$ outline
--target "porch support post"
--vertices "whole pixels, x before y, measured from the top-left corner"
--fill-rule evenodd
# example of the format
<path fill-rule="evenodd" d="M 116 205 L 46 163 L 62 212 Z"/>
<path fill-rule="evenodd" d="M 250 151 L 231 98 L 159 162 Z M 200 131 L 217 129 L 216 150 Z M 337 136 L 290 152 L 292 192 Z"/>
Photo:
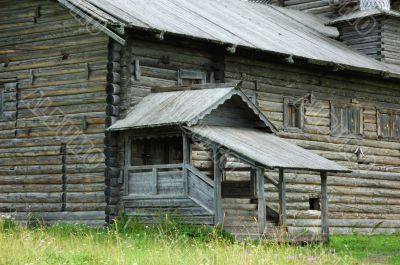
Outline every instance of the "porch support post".
<path fill-rule="evenodd" d="M 284 169 L 280 168 L 279 171 L 279 180 L 278 184 L 279 196 L 279 225 L 282 226 L 286 226 L 286 188 L 284 174 Z"/>
<path fill-rule="evenodd" d="M 257 167 L 256 172 L 257 183 L 258 199 L 258 212 L 259 232 L 260 234 L 264 234 L 266 225 L 266 213 L 264 184 L 264 169 L 260 167 Z"/>
<path fill-rule="evenodd" d="M 213 149 L 213 155 L 214 177 L 214 207 L 215 221 L 215 225 L 223 224 L 222 223 L 222 190 L 221 186 L 222 184 L 222 171 L 220 167 L 221 154 L 219 150 L 215 147 Z"/>
<path fill-rule="evenodd" d="M 256 179 L 256 170 L 252 167 L 250 171 L 250 193 L 252 198 L 256 198 L 256 193 L 257 187 L 256 182 L 257 184 Z"/>
<path fill-rule="evenodd" d="M 132 153 L 131 146 L 132 143 L 130 138 L 127 136 L 125 136 L 124 139 L 124 162 L 123 175 L 123 179 L 124 195 L 128 195 L 129 193 L 129 175 L 128 168 L 131 164 L 131 157 Z"/>
<path fill-rule="evenodd" d="M 184 193 L 187 194 L 188 194 L 188 172 L 187 165 L 190 164 L 190 146 L 189 139 L 186 133 L 183 132 L 182 134 L 183 144 L 183 177 Z"/>
<path fill-rule="evenodd" d="M 329 241 L 329 234 L 328 213 L 328 207 L 327 186 L 327 172 L 322 172 L 320 173 L 321 179 L 321 227 L 323 240 L 327 242 Z"/>

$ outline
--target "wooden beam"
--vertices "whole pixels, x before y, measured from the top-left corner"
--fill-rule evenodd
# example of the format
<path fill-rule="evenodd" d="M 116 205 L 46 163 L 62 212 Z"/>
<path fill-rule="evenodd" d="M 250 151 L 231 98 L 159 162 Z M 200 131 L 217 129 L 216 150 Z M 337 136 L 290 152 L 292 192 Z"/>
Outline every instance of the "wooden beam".
<path fill-rule="evenodd" d="M 254 197 L 255 199 L 256 191 L 257 190 L 256 187 L 257 187 L 256 184 L 256 170 L 253 168 L 251 168 L 250 171 L 250 193 L 253 199 Z"/>
<path fill-rule="evenodd" d="M 278 184 L 279 196 L 279 225 L 284 226 L 286 226 L 286 191 L 284 173 L 284 169 L 279 169 L 279 180 Z"/>
<path fill-rule="evenodd" d="M 215 217 L 215 224 L 218 225 L 222 223 L 222 194 L 221 190 L 222 180 L 222 174 L 220 166 L 221 155 L 220 151 L 216 148 L 214 146 L 213 151 L 213 155 L 214 177 L 214 189 Z"/>
<path fill-rule="evenodd" d="M 264 192 L 265 194 L 264 185 L 264 169 L 260 167 L 259 166 L 256 170 L 258 197 L 258 216 L 259 232 L 260 234 L 264 234 L 266 226 L 266 214 L 265 197 Z"/>
<path fill-rule="evenodd" d="M 153 168 L 152 171 L 153 187 L 153 195 L 157 195 L 158 193 L 158 170 L 157 168 Z"/>
<path fill-rule="evenodd" d="M 328 207 L 327 186 L 327 172 L 321 172 L 320 177 L 321 175 L 321 226 L 323 239 L 327 242 L 329 241 L 329 234 L 328 213 Z"/>
<path fill-rule="evenodd" d="M 128 169 L 131 165 L 131 158 L 132 154 L 131 143 L 132 143 L 130 137 L 126 136 L 124 140 L 124 168 L 123 172 L 124 186 L 124 195 L 128 195 L 129 193 L 129 171 Z"/>
<path fill-rule="evenodd" d="M 190 145 L 188 136 L 184 133 L 182 133 L 183 145 L 183 174 L 184 192 L 186 194 L 188 194 L 188 166 L 190 163 Z"/>

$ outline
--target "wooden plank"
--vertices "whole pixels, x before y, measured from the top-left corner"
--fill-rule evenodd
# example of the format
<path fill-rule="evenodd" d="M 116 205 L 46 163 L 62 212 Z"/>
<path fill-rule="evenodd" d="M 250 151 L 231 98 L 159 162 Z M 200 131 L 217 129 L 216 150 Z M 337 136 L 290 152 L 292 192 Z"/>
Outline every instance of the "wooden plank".
<path fill-rule="evenodd" d="M 214 185 L 213 181 L 209 178 L 203 173 L 196 168 L 191 165 L 187 165 L 188 170 L 201 179 L 209 185 L 209 186 L 214 187 Z"/>
<path fill-rule="evenodd" d="M 187 165 L 191 164 L 190 163 L 190 145 L 188 136 L 184 133 L 182 133 L 183 147 L 183 172 L 184 190 L 185 194 L 189 193 L 188 192 L 188 170 Z"/>
<path fill-rule="evenodd" d="M 132 153 L 131 146 L 131 140 L 129 137 L 125 137 L 124 141 L 125 145 L 124 163 L 124 168 L 123 172 L 124 176 L 124 195 L 130 194 L 129 193 L 129 175 L 128 168 L 131 164 L 131 157 Z"/>
<path fill-rule="evenodd" d="M 250 175 L 250 189 L 251 197 L 255 197 L 256 195 L 257 186 L 256 175 L 256 170 L 253 168 L 251 168 Z"/>
<path fill-rule="evenodd" d="M 157 168 L 153 168 L 152 171 L 152 181 L 153 187 L 152 185 L 153 190 L 152 190 L 154 195 L 157 195 L 158 191 L 158 173 Z"/>
<path fill-rule="evenodd" d="M 221 224 L 223 220 L 221 219 L 223 218 L 222 213 L 222 182 L 222 171 L 220 167 L 221 154 L 219 150 L 215 147 L 213 149 L 213 156 L 214 178 L 214 199 L 215 207 L 214 205 L 215 221 L 215 225 L 217 225 Z"/>
<path fill-rule="evenodd" d="M 182 168 L 183 165 L 181 164 L 166 164 L 162 165 L 155 165 L 137 166 L 129 166 L 128 169 L 130 171 L 146 170 L 161 169 L 178 169 Z"/>
<path fill-rule="evenodd" d="M 325 241 L 329 241 L 329 232 L 328 213 L 328 209 L 327 184 L 327 173 L 325 172 L 321 172 L 320 177 L 321 175 L 321 222 L 322 236 L 324 237 Z"/>
<path fill-rule="evenodd" d="M 257 185 L 258 193 L 258 219 L 259 231 L 260 235 L 265 233 L 266 225 L 266 213 L 264 184 L 264 169 L 259 167 L 256 170 Z"/>
<path fill-rule="evenodd" d="M 279 169 L 279 180 L 278 184 L 279 196 L 279 224 L 282 226 L 286 226 L 286 187 L 284 173 L 284 169 Z"/>

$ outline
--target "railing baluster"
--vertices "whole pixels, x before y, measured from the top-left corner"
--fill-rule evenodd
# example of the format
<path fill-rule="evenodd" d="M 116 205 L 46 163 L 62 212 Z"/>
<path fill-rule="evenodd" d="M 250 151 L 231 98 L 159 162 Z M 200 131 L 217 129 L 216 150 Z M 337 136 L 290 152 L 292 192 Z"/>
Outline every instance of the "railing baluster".
<path fill-rule="evenodd" d="M 157 168 L 153 168 L 152 170 L 153 184 L 153 194 L 156 195 L 157 195 L 158 191 L 158 182 L 157 184 L 158 180 L 158 172 Z"/>

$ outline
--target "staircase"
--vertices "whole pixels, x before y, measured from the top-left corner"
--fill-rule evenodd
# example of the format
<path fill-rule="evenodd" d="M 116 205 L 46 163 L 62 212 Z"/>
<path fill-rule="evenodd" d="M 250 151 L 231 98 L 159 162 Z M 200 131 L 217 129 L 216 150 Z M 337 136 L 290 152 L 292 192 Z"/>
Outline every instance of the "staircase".
<path fill-rule="evenodd" d="M 234 235 L 236 239 L 258 239 L 265 236 L 267 234 L 271 235 L 278 233 L 279 227 L 277 227 L 275 220 L 267 215 L 266 226 L 266 234 L 260 234 L 258 228 L 258 210 L 257 208 L 258 204 L 251 199 L 243 198 L 222 198 L 223 223 L 224 229 Z"/>

